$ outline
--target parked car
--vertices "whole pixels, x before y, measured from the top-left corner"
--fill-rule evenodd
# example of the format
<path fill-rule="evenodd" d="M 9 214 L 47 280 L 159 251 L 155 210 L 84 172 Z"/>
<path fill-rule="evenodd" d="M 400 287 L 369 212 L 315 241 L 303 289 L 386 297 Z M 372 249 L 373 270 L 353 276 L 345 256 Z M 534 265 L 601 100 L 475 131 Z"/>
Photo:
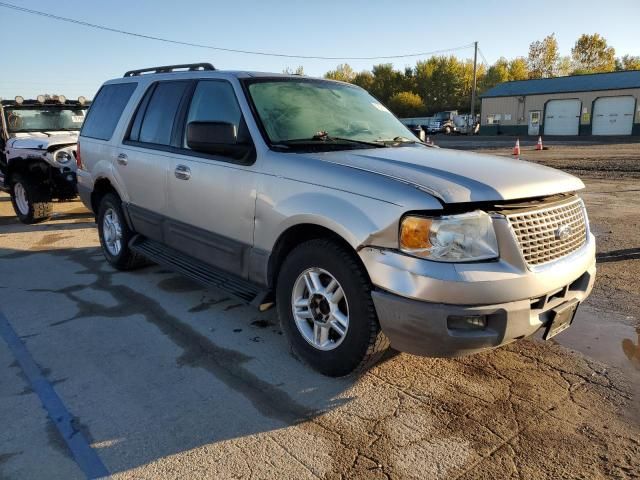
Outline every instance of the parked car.
<path fill-rule="evenodd" d="M 78 151 L 78 187 L 83 202 L 96 213 L 101 245 L 107 261 L 117 269 L 137 268 L 145 257 L 207 284 L 214 285 L 264 309 L 275 302 L 282 327 L 298 356 L 325 375 L 340 376 L 373 363 L 390 343 L 396 349 L 418 355 L 449 357 L 487 350 L 541 332 L 547 339 L 571 325 L 577 307 L 591 291 L 595 276 L 595 244 L 582 199 L 575 193 L 585 187 L 578 178 L 552 168 L 513 159 L 424 146 L 382 105 L 359 87 L 339 82 L 291 75 L 219 71 L 207 64 L 137 70 L 105 83 L 97 94 L 81 132 Z"/>
<path fill-rule="evenodd" d="M 77 197 L 75 150 L 79 131 L 90 103 L 83 96 L 75 101 L 68 100 L 63 96 L 48 97 L 41 95 L 35 100 L 26 100 L 19 95 L 13 100 L 1 100 L 0 108 L 0 190 L 10 193 L 14 210 L 19 220 L 24 223 L 29 224 L 40 222 L 51 216 L 53 200 L 69 200 Z"/>

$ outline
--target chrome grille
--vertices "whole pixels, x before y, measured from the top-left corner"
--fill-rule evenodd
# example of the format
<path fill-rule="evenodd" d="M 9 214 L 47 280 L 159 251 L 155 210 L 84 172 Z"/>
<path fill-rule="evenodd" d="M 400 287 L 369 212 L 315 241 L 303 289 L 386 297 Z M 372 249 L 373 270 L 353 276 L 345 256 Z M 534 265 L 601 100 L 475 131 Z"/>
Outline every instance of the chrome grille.
<path fill-rule="evenodd" d="M 587 242 L 587 221 L 583 202 L 580 198 L 574 197 L 567 202 L 531 211 L 506 215 L 516 236 L 525 260 L 529 266 L 537 266 L 557 260 L 580 248 Z"/>

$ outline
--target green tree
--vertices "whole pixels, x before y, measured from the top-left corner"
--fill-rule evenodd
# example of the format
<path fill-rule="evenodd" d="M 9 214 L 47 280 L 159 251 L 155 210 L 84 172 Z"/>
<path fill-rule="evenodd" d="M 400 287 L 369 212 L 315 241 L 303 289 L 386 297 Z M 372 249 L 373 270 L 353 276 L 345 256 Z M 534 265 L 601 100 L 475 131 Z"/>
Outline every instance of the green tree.
<path fill-rule="evenodd" d="M 470 107 L 473 85 L 473 62 L 470 58 L 460 62 L 460 72 L 461 82 L 459 86 L 458 98 L 452 108 L 457 110 L 468 111 Z M 478 64 L 476 69 L 477 83 L 477 89 L 481 90 L 482 81 L 486 75 L 485 66 L 484 64 Z M 477 95 L 476 100 L 476 111 L 480 110 L 481 99 Z"/>
<path fill-rule="evenodd" d="M 509 81 L 525 80 L 529 78 L 529 71 L 527 61 L 524 57 L 518 57 L 509 61 Z"/>
<path fill-rule="evenodd" d="M 330 71 L 325 74 L 325 78 L 330 79 L 346 82 L 351 82 L 355 79 L 356 74 L 350 65 L 345 63 L 337 66 L 335 70 Z"/>
<path fill-rule="evenodd" d="M 530 44 L 528 58 L 529 74 L 529 78 L 547 78 L 555 76 L 557 71 L 557 65 L 559 58 L 559 51 L 558 44 L 554 33 L 546 37 L 541 41 L 535 41 Z"/>
<path fill-rule="evenodd" d="M 625 55 L 625 56 L 617 58 L 615 62 L 616 64 L 616 70 L 620 71 L 625 70 L 640 70 L 640 56 L 635 56 Z"/>
<path fill-rule="evenodd" d="M 419 116 L 424 112 L 424 102 L 420 96 L 412 92 L 402 91 L 391 96 L 387 102 L 388 108 L 399 117 L 403 118 Z"/>
<path fill-rule="evenodd" d="M 470 96 L 469 76 L 464 73 L 469 71 L 469 64 L 459 61 L 455 56 L 438 56 L 417 62 L 415 69 L 415 79 L 417 92 L 424 100 L 429 113 L 452 108 L 463 108 L 462 106 L 470 101 L 470 97 L 466 94 L 468 89 Z"/>
<path fill-rule="evenodd" d="M 571 75 L 575 72 L 574 65 L 570 56 L 563 56 L 559 58 L 557 66 L 557 76 L 566 76 Z"/>
<path fill-rule="evenodd" d="M 416 92 L 417 88 L 415 74 L 413 67 L 406 66 L 404 72 L 401 82 L 403 91 Z"/>
<path fill-rule="evenodd" d="M 403 76 L 401 72 L 394 70 L 393 65 L 389 63 L 387 64 L 383 64 L 375 65 L 372 70 L 373 80 L 371 87 L 370 93 L 384 103 L 386 103 L 391 96 L 402 90 L 402 86 Z"/>
<path fill-rule="evenodd" d="M 368 71 L 363 71 L 356 74 L 353 78 L 352 83 L 370 92 L 371 92 L 374 79 L 372 73 Z"/>
<path fill-rule="evenodd" d="M 488 68 L 486 74 L 485 74 L 481 83 L 481 90 L 485 91 L 499 84 L 510 80 L 510 67 L 509 62 L 505 57 L 501 57 L 492 65 Z"/>
<path fill-rule="evenodd" d="M 589 73 L 610 72 L 615 70 L 615 48 L 608 46 L 606 39 L 597 33 L 591 35 L 585 33 L 577 40 L 571 51 L 572 57 L 576 70 L 581 73 Z"/>

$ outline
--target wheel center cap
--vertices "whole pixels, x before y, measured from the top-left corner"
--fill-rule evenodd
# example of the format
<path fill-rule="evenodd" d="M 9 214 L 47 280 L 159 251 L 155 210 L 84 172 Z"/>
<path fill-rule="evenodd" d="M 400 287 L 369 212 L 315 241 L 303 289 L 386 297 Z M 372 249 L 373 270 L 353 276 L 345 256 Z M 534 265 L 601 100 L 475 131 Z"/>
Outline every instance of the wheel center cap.
<path fill-rule="evenodd" d="M 324 295 L 320 294 L 314 294 L 310 299 L 310 309 L 312 313 L 314 320 L 318 322 L 327 322 L 331 309 L 329 303 L 327 299 Z"/>

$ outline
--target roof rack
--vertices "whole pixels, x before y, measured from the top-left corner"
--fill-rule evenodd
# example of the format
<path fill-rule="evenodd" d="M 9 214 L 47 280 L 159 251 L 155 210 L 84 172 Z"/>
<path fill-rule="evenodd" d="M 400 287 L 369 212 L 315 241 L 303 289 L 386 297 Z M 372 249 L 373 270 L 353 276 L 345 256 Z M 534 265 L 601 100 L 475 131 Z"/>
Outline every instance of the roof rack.
<path fill-rule="evenodd" d="M 182 70 L 186 69 L 189 71 L 199 71 L 197 70 L 207 71 L 205 70 L 211 71 L 216 70 L 212 64 L 208 63 L 195 63 L 191 64 L 184 64 L 164 66 L 146 68 L 144 69 L 133 70 L 127 71 L 124 75 L 124 77 L 130 77 L 139 76 L 146 73 L 168 73 L 173 72 L 180 69 Z"/>

